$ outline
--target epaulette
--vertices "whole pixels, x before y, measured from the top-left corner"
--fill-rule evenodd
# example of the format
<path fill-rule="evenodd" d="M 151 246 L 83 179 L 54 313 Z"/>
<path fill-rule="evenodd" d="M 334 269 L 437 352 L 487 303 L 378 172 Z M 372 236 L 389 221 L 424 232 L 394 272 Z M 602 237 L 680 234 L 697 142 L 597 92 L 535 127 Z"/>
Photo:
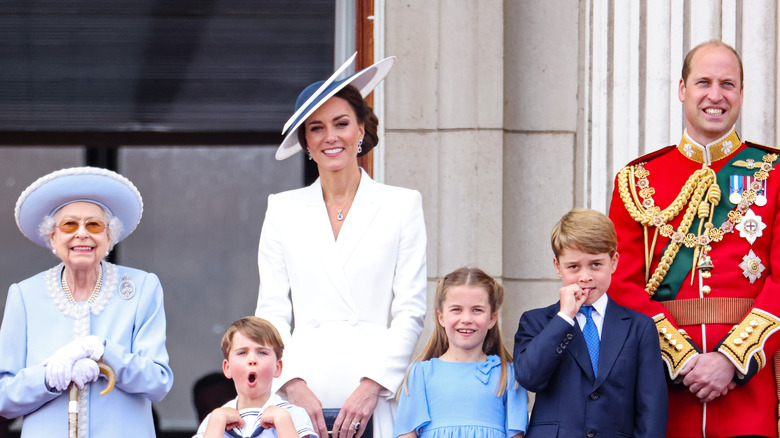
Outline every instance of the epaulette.
<path fill-rule="evenodd" d="M 676 150 L 677 145 L 671 145 L 650 153 L 649 153 L 638 158 L 625 165 L 624 167 L 634 165 L 638 163 L 650 161 L 650 160 L 667 153 Z"/>
<path fill-rule="evenodd" d="M 744 143 L 750 147 L 755 147 L 766 151 L 772 153 L 780 153 L 780 149 L 776 147 L 768 146 L 760 144 L 745 141 Z"/>

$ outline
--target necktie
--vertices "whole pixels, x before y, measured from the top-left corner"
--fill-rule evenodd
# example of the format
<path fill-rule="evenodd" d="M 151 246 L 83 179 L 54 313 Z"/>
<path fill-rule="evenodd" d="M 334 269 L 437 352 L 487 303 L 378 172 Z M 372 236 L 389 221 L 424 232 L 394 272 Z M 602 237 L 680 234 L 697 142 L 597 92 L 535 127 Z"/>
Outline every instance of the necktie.
<path fill-rule="evenodd" d="M 586 316 L 586 322 L 583 329 L 583 334 L 587 344 L 595 377 L 597 373 L 599 357 L 600 341 L 597 328 L 591 314 L 593 310 L 593 306 L 582 306 L 578 311 Z"/>

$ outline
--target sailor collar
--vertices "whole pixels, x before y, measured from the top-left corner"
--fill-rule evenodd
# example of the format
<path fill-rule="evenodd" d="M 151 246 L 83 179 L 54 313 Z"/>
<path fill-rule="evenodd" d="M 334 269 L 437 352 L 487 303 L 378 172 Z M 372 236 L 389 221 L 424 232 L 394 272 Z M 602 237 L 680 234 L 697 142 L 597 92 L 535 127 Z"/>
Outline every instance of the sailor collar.
<path fill-rule="evenodd" d="M 702 145 L 691 139 L 685 131 L 677 149 L 686 157 L 698 163 L 709 165 L 712 163 L 727 157 L 737 150 L 742 143 L 733 127 L 728 134 L 720 139 L 707 145 Z"/>

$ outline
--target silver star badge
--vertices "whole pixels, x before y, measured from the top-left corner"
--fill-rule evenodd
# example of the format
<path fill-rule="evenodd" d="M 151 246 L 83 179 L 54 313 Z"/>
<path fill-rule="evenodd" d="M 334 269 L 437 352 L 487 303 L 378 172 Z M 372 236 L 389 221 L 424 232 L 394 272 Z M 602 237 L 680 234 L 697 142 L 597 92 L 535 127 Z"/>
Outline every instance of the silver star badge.
<path fill-rule="evenodd" d="M 757 216 L 750 208 L 740 222 L 735 228 L 740 232 L 740 236 L 746 239 L 752 245 L 758 237 L 762 237 L 763 230 L 768 226 L 762 222 L 761 216 Z"/>
<path fill-rule="evenodd" d="M 748 255 L 744 256 L 742 261 L 738 266 L 743 269 L 743 275 L 748 279 L 752 285 L 757 279 L 761 277 L 761 273 L 765 270 L 765 266 L 761 262 L 760 258 L 754 254 L 754 253 L 751 249 Z"/>

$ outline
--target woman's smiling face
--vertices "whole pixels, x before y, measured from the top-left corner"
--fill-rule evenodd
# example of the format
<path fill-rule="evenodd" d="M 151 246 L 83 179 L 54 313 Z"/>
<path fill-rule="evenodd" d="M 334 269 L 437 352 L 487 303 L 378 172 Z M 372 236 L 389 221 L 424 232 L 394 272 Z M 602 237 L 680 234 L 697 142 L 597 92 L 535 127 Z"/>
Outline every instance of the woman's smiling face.
<path fill-rule="evenodd" d="M 357 163 L 358 141 L 362 139 L 364 134 L 364 127 L 358 120 L 356 113 L 348 101 L 343 98 L 334 96 L 317 109 L 304 123 L 306 142 L 312 158 L 317 164 L 319 170 L 339 170 L 349 164 Z"/>
<path fill-rule="evenodd" d="M 56 251 L 56 255 L 71 269 L 86 269 L 96 267 L 109 251 L 109 240 L 108 227 L 97 233 L 88 232 L 86 225 L 90 222 L 101 222 L 105 227 L 106 219 L 104 210 L 96 204 L 89 202 L 75 202 L 62 207 L 55 215 L 55 227 L 50 237 L 52 248 Z M 78 223 L 78 228 L 73 232 L 64 232 L 60 226 L 69 222 Z"/>

